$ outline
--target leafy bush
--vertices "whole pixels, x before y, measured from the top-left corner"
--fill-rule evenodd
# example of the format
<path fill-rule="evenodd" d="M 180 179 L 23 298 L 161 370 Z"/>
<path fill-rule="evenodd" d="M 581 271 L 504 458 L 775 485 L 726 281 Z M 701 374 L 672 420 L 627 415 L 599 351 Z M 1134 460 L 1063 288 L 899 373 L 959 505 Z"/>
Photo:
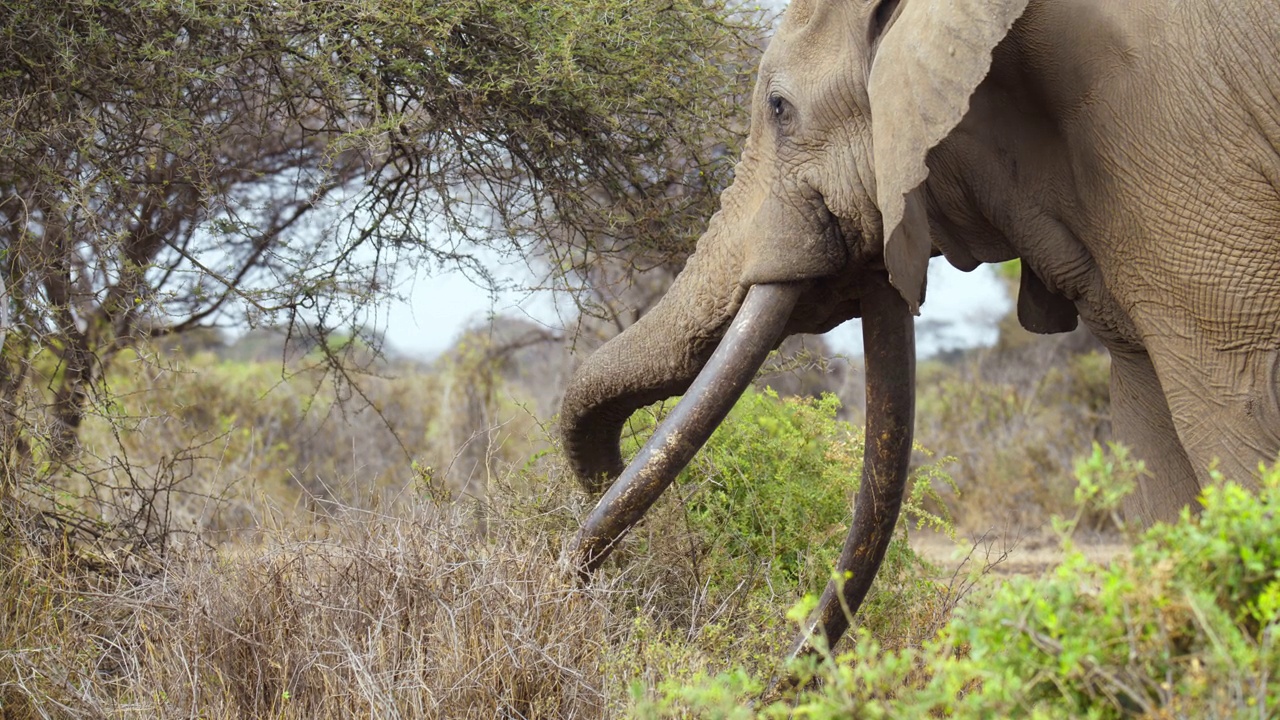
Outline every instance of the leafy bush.
<path fill-rule="evenodd" d="M 1157 526 L 1143 534 L 1130 556 L 1101 567 L 1070 548 L 1075 521 L 1061 523 L 1068 556 L 1056 569 L 1040 578 L 1019 577 L 995 588 L 987 598 L 963 604 L 938 638 L 920 648 L 886 652 L 867 629 L 859 629 L 856 648 L 837 657 L 827 656 L 811 672 L 823 685 L 757 710 L 741 709 L 740 700 L 762 686 L 741 671 L 682 686 L 667 686 L 660 701 L 638 706 L 638 716 L 677 716 L 686 711 L 709 717 L 813 718 L 954 716 L 959 717 L 1070 717 L 1115 718 L 1138 714 L 1156 717 L 1271 717 L 1280 707 L 1280 686 L 1268 681 L 1280 672 L 1280 650 L 1275 639 L 1280 625 L 1280 466 L 1263 468 L 1259 495 L 1226 481 L 1205 490 L 1199 516 L 1186 510 L 1178 524 Z M 1111 504 L 1119 494 L 1107 481 L 1139 471 L 1122 453 L 1108 461 L 1098 449 L 1079 468 L 1093 487 L 1082 494 Z"/>
<path fill-rule="evenodd" d="M 779 399 L 775 392 L 747 392 L 679 481 L 691 525 L 713 563 L 712 584 L 735 586 L 741 578 L 762 572 L 768 584 L 819 592 L 828 579 L 851 517 L 851 501 L 859 486 L 862 468 L 863 429 L 835 419 L 841 404 L 836 397 Z M 924 511 L 920 502 L 927 496 L 936 496 L 933 481 L 948 482 L 936 464 L 915 472 L 903 516 L 945 531 L 948 518 Z"/>
<path fill-rule="evenodd" d="M 694 461 L 615 555 L 627 575 L 664 580 L 645 589 L 646 596 L 626 595 L 626 601 L 646 610 L 638 616 L 629 642 L 614 654 L 618 673 L 656 683 L 681 683 L 736 661 L 754 673 L 772 673 L 796 631 L 783 621 L 781 609 L 812 593 L 821 592 L 831 575 L 851 518 L 851 506 L 861 478 L 863 430 L 836 418 L 840 402 L 833 396 L 779 399 L 772 391 L 746 393 Z M 935 486 L 949 482 L 938 462 L 914 471 L 900 524 L 873 591 L 864 604 L 862 617 L 886 646 L 905 647 L 929 638 L 946 618 L 946 589 L 933 581 L 936 571 L 909 548 L 907 530 L 913 524 L 949 533 L 948 518 L 924 510 L 924 498 L 936 497 Z M 647 437 L 660 412 L 636 415 L 632 447 Z"/>

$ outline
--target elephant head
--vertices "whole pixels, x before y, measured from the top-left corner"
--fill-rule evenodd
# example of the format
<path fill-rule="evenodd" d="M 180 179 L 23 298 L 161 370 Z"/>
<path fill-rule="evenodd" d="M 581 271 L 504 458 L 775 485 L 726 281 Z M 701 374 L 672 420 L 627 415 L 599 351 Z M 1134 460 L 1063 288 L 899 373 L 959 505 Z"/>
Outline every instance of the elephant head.
<path fill-rule="evenodd" d="M 579 539 L 577 560 L 586 572 L 598 566 L 618 537 L 638 519 L 699 448 L 748 383 L 768 352 L 788 333 L 823 332 L 852 317 L 863 317 L 868 386 L 866 463 L 854 521 L 837 569 L 850 581 L 827 588 L 814 625 L 834 641 L 848 625 L 844 606 L 856 612 L 882 559 L 898 516 L 910 452 L 914 406 L 914 345 L 911 320 L 923 300 L 925 275 L 932 248 L 923 202 L 926 154 L 962 121 L 973 93 L 990 68 L 992 52 L 1025 8 L 1027 0 L 795 0 L 762 58 L 752 100 L 750 133 L 733 181 L 689 262 L 661 302 L 640 321 L 592 355 L 578 371 L 565 396 L 561 417 L 564 447 L 574 470 L 592 492 L 624 470 L 617 443 L 623 424 L 633 410 L 683 392 L 684 401 L 598 505 Z"/>

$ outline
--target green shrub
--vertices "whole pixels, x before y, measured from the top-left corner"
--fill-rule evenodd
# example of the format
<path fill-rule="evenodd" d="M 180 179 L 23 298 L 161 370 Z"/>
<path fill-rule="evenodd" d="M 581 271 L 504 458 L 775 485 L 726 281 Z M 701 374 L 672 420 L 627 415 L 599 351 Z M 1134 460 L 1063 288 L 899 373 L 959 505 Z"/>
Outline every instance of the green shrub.
<path fill-rule="evenodd" d="M 919 649 L 886 652 L 867 630 L 859 630 L 855 649 L 823 660 L 814 671 L 822 686 L 748 713 L 737 709 L 747 693 L 758 690 L 760 683 L 731 673 L 690 685 L 665 687 L 659 700 L 638 705 L 637 715 L 659 717 L 688 713 L 710 717 L 1061 717 L 1116 718 L 1139 714 L 1156 717 L 1272 717 L 1280 707 L 1280 685 L 1270 680 L 1280 673 L 1280 649 L 1275 641 L 1280 620 L 1280 467 L 1264 468 L 1258 495 L 1227 481 L 1206 489 L 1198 517 L 1186 510 L 1178 524 L 1157 526 L 1143 534 L 1130 556 L 1101 567 L 1070 548 L 1074 522 L 1061 523 L 1068 556 L 1060 565 L 1040 578 L 1018 577 L 995 588 L 987 598 L 964 603 L 938 638 Z M 1097 448 L 1093 456 L 1078 467 L 1094 488 L 1081 494 L 1110 503 L 1118 493 L 1109 481 L 1138 471 L 1123 453 L 1108 461 Z"/>
<path fill-rule="evenodd" d="M 705 556 L 708 580 L 714 588 L 736 587 L 744 577 L 759 575 L 766 584 L 807 592 L 822 590 L 845 537 L 862 471 L 863 429 L 837 419 L 840 401 L 829 393 L 818 399 L 800 397 L 781 399 L 772 391 L 747 391 L 693 462 L 677 479 L 676 494 L 683 499 L 687 523 Z M 949 518 L 923 509 L 925 498 L 937 499 L 935 485 L 950 483 L 941 466 L 946 460 L 919 468 L 912 474 L 899 541 L 905 541 L 907 521 L 949 532 Z M 651 432 L 655 415 L 648 415 L 642 432 L 635 433 L 631 441 L 634 447 Z"/>
<path fill-rule="evenodd" d="M 772 673 L 797 631 L 784 618 L 783 608 L 824 588 L 845 537 L 862 469 L 863 430 L 836 418 L 840 403 L 835 397 L 779 399 L 774 392 L 748 390 L 691 465 L 616 553 L 629 591 L 621 594 L 636 618 L 627 642 L 613 652 L 611 673 L 639 680 L 639 696 L 656 686 L 699 686 L 692 678 L 706 677 L 739 663 L 743 677 Z M 934 582 L 935 570 L 909 547 L 906 534 L 910 524 L 950 532 L 948 518 L 924 510 L 924 499 L 936 496 L 935 485 L 950 482 L 936 462 L 914 471 L 899 529 L 889 549 L 874 590 L 864 604 L 863 617 L 886 647 L 906 647 L 931 637 L 944 619 L 945 588 Z M 661 411 L 636 415 L 630 450 L 647 437 Z"/>
<path fill-rule="evenodd" d="M 1266 680 L 1280 670 L 1280 655 L 1274 641 L 1280 599 L 1280 465 L 1265 471 L 1259 495 L 1230 482 L 1205 489 L 1199 518 L 1186 511 L 1176 525 L 1159 525 L 1144 534 L 1130 558 L 1101 568 L 1073 551 L 1054 573 L 1042 579 L 1019 578 L 999 588 L 990 601 L 968 607 L 950 628 L 950 647 L 969 647 L 968 657 L 936 663 L 934 682 L 917 707 L 927 703 L 966 715 L 995 712 L 1057 716 L 1120 717 L 1137 711 L 1191 717 L 1230 716 L 1246 712 L 1261 717 L 1280 707 L 1280 689 Z M 960 689 L 977 681 L 980 687 L 961 698 L 953 699 Z"/>

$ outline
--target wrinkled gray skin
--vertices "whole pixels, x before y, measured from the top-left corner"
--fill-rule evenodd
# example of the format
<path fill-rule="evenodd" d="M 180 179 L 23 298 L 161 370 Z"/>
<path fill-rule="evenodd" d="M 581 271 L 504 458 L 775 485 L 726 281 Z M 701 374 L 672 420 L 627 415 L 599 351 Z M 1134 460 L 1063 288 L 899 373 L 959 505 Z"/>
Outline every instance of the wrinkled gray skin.
<path fill-rule="evenodd" d="M 566 452 L 590 488 L 621 470 L 615 443 L 622 418 L 646 403 L 681 392 L 701 368 L 752 284 L 805 282 L 785 332 L 821 332 L 861 312 L 859 298 L 870 279 L 886 274 L 913 312 L 921 301 L 928 257 L 939 253 L 960 270 L 1021 257 L 1024 269 L 1017 313 L 1025 328 L 1044 333 L 1067 331 L 1082 319 L 1112 352 L 1113 427 L 1151 471 L 1127 506 L 1128 515 L 1147 521 L 1169 519 L 1194 500 L 1214 459 L 1225 475 L 1249 481 L 1260 460 L 1275 460 L 1280 445 L 1280 2 L 1255 0 L 915 0 L 796 0 L 762 59 L 753 105 L 750 136 L 733 184 L 683 273 L 653 312 L 587 360 L 566 394 L 562 415 Z"/>

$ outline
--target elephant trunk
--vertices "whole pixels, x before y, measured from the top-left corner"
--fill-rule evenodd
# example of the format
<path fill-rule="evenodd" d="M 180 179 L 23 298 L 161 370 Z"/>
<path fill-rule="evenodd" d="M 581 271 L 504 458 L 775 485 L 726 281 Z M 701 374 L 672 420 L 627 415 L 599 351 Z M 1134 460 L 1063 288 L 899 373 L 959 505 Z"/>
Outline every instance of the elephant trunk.
<path fill-rule="evenodd" d="M 769 353 L 778 343 L 803 288 L 804 283 L 753 285 L 730 328 L 685 397 L 656 431 L 593 510 L 575 544 L 576 566 L 584 576 L 595 570 L 608 555 L 617 539 L 638 521 L 704 444 L 741 395 Z"/>
<path fill-rule="evenodd" d="M 667 296 L 632 326 L 589 356 L 576 372 L 566 391 L 561 408 L 561 436 L 565 454 L 578 480 L 589 493 L 598 494 L 606 481 L 619 475 L 623 469 L 619 443 L 624 424 L 631 414 L 642 407 L 684 392 L 701 369 L 710 353 L 710 348 L 692 347 L 687 334 L 679 332 L 681 314 L 679 304 Z"/>
<path fill-rule="evenodd" d="M 592 354 L 577 371 L 567 389 L 561 406 L 561 434 L 564 450 L 575 474 L 588 492 L 599 493 L 606 480 L 616 477 L 624 470 L 618 443 L 625 423 L 632 413 L 647 405 L 684 393 L 710 358 L 747 291 L 739 282 L 742 264 L 733 241 L 738 233 L 731 220 L 739 214 L 722 212 L 715 214 L 697 249 L 659 303 L 635 323 Z M 731 207 L 737 197 L 749 191 L 741 179 L 721 197 Z"/>
<path fill-rule="evenodd" d="M 589 492 L 598 493 L 607 479 L 617 477 L 623 469 L 619 441 L 624 424 L 633 412 L 647 405 L 685 392 L 705 364 L 715 346 L 712 332 L 701 331 L 700 325 L 724 326 L 732 315 L 727 301 L 723 319 L 714 317 L 698 322 L 691 316 L 680 286 L 693 284 L 685 278 L 687 267 L 665 297 L 636 323 L 590 356 L 579 369 L 566 391 L 561 412 L 562 436 L 565 452 L 577 477 Z"/>

